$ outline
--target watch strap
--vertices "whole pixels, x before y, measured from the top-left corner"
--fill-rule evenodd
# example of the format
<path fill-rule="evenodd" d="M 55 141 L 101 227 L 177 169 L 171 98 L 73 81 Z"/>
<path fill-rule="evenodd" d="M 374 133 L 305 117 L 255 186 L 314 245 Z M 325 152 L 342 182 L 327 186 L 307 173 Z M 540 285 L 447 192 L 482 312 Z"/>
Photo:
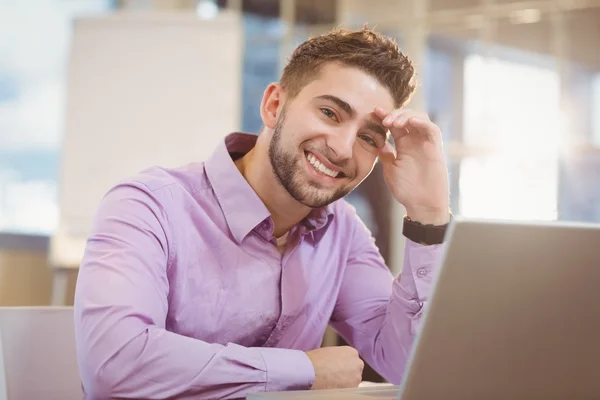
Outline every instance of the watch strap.
<path fill-rule="evenodd" d="M 449 224 L 440 225 L 424 224 L 412 220 L 407 216 L 404 217 L 403 229 L 402 233 L 407 238 L 414 242 L 425 245 L 429 245 L 442 244 L 445 239 L 445 235 Z"/>

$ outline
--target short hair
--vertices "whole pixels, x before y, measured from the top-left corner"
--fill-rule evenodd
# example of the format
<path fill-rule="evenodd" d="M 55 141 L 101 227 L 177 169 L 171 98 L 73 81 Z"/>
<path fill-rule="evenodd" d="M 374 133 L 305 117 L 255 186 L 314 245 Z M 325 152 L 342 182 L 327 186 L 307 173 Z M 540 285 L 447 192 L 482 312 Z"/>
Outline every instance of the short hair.
<path fill-rule="evenodd" d="M 317 77 L 320 69 L 324 64 L 332 62 L 360 69 L 375 78 L 390 91 L 397 107 L 402 107 L 409 101 L 416 87 L 414 66 L 407 56 L 402 53 L 394 40 L 375 31 L 365 26 L 361 29 L 353 30 L 339 28 L 318 36 L 309 39 L 301 44 L 295 49 L 283 71 L 280 84 L 292 99 L 309 83 Z"/>

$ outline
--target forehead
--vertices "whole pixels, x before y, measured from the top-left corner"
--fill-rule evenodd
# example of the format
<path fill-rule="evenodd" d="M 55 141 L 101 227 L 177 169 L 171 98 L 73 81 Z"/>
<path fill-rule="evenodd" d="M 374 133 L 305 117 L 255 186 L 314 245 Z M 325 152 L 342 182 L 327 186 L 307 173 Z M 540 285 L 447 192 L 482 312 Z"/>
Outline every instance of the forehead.
<path fill-rule="evenodd" d="M 336 63 L 327 63 L 321 67 L 319 72 L 315 79 L 308 83 L 299 94 L 306 101 L 310 101 L 318 96 L 327 95 L 333 95 L 342 99 L 348 103 L 360 113 L 369 113 L 373 112 L 374 107 L 379 106 L 389 109 L 394 108 L 394 100 L 388 89 L 372 76 L 358 68 L 343 65 Z"/>

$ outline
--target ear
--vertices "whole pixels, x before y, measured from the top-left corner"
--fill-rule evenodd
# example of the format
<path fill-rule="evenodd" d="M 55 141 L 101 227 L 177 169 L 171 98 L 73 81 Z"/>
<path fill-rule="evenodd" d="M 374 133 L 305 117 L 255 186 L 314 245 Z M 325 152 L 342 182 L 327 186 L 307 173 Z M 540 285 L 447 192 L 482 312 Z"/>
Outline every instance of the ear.
<path fill-rule="evenodd" d="M 280 108 L 283 104 L 283 90 L 280 84 L 276 83 L 272 83 L 265 89 L 262 100 L 260 111 L 262 121 L 265 126 L 270 129 L 275 129 Z"/>

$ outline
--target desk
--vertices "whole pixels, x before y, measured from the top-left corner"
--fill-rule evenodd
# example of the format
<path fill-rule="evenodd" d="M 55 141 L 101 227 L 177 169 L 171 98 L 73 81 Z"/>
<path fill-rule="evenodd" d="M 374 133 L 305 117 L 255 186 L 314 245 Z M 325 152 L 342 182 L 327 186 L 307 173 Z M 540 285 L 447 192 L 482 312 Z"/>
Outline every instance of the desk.
<path fill-rule="evenodd" d="M 334 400 L 338 399 L 363 400 L 373 399 L 388 400 L 397 400 L 399 392 L 399 386 L 394 386 L 390 384 L 377 384 L 373 385 L 367 384 L 361 384 L 360 388 L 352 389 L 320 390 L 316 391 L 294 391 L 280 392 L 260 393 L 248 395 L 246 400 Z"/>

